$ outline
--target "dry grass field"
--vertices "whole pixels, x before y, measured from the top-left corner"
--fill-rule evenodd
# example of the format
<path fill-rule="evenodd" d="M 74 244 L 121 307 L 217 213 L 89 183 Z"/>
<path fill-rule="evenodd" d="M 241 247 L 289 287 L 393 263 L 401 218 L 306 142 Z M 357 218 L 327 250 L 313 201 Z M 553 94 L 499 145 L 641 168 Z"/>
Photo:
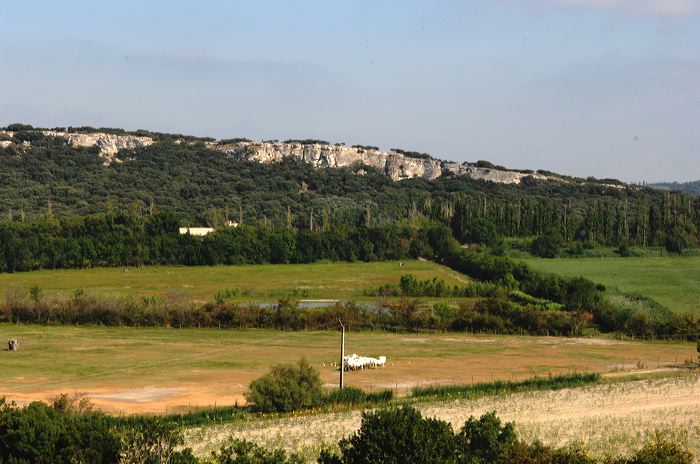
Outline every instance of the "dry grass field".
<path fill-rule="evenodd" d="M 15 337 L 21 339 L 21 350 L 17 352 L 0 351 L 4 381 L 2 395 L 16 401 L 46 400 L 60 393 L 85 393 L 102 409 L 115 413 L 162 412 L 241 402 L 249 382 L 266 372 L 271 365 L 282 362 L 294 362 L 304 355 L 320 372 L 323 380 L 330 388 L 337 383 L 338 373 L 331 364 L 338 361 L 339 332 L 286 332 L 261 330 L 166 329 L 42 326 L 1 324 L 0 340 Z M 387 368 L 348 373 L 347 384 L 369 390 L 396 389 L 401 393 L 417 385 L 441 383 L 466 383 L 529 378 L 534 375 L 589 371 L 609 372 L 613 371 L 663 368 L 697 356 L 694 343 L 621 341 L 609 339 L 586 339 L 448 334 L 397 334 L 382 332 L 351 332 L 347 334 L 346 353 L 388 356 Z"/>
<path fill-rule="evenodd" d="M 700 376 L 692 372 L 677 376 L 659 379 L 596 385 L 564 390 L 523 393 L 472 400 L 454 400 L 437 403 L 416 403 L 424 415 L 448 421 L 458 429 L 470 415 L 479 416 L 489 411 L 495 411 L 503 420 L 515 422 L 519 437 L 529 441 L 539 440 L 547 444 L 562 445 L 580 442 L 598 456 L 623 454 L 640 446 L 644 439 L 658 432 L 691 449 L 696 456 L 700 456 Z M 252 422 L 193 428 L 187 431 L 187 444 L 201 455 L 219 446 L 231 437 L 248 439 L 268 447 L 281 447 L 300 452 L 310 459 L 317 456 L 322 446 L 333 446 L 340 438 L 352 434 L 360 425 L 361 415 L 359 411 L 258 420 Z"/>

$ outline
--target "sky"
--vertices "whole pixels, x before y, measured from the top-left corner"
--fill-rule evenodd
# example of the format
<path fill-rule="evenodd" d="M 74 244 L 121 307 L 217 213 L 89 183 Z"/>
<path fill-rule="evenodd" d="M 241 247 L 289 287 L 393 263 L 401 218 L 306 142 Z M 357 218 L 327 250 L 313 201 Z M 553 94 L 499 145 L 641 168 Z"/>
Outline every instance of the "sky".
<path fill-rule="evenodd" d="M 425 152 L 439 158 L 460 161 L 486 160 L 512 168 L 543 169 L 583 177 L 616 178 L 627 181 L 686 181 L 700 179 L 700 0 L 380 0 L 130 1 L 0 1 L 0 126 L 19 121 L 43 127 L 86 125 L 162 131 L 221 138 L 242 137 L 257 139 L 312 138 Z"/>

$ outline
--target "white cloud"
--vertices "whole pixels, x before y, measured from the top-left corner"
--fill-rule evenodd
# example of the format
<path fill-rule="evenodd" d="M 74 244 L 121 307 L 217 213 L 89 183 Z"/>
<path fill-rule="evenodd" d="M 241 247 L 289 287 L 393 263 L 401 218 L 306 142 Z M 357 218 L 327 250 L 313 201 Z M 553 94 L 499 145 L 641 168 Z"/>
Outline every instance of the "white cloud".
<path fill-rule="evenodd" d="M 700 0 L 544 0 L 548 3 L 569 7 L 585 7 L 605 9 L 615 9 L 638 14 L 647 14 L 661 16 L 677 16 L 692 15 L 700 13 Z"/>

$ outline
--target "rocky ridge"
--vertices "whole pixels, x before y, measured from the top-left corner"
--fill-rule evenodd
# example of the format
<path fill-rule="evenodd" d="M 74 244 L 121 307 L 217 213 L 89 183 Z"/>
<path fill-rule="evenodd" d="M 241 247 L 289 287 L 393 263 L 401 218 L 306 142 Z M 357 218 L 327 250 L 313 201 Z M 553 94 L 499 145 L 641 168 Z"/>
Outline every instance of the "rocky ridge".
<path fill-rule="evenodd" d="M 119 151 L 138 148 L 148 146 L 154 143 L 154 140 L 150 137 L 104 133 L 77 133 L 50 131 L 43 131 L 44 135 L 48 136 L 65 138 L 68 144 L 73 147 L 87 148 L 97 146 L 100 150 L 100 156 L 102 157 L 104 165 L 108 165 L 114 162 L 122 162 L 116 156 Z"/>
<path fill-rule="evenodd" d="M 535 173 L 526 173 L 481 167 L 472 164 L 444 161 L 430 157 L 414 157 L 400 153 L 340 145 L 292 142 L 252 142 L 244 141 L 225 144 L 214 142 L 207 143 L 209 147 L 222 152 L 229 156 L 264 163 L 278 163 L 288 156 L 321 168 L 334 168 L 351 167 L 364 165 L 372 167 L 382 172 L 396 181 L 417 177 L 432 180 L 445 175 L 468 176 L 472 178 L 506 184 L 519 184 L 525 176 L 541 180 L 559 180 L 559 178 L 550 177 Z"/>
<path fill-rule="evenodd" d="M 426 155 L 417 156 L 391 151 L 387 152 L 371 147 L 350 147 L 340 144 L 293 142 L 258 142 L 242 140 L 230 143 L 225 141 L 213 142 L 206 142 L 207 147 L 220 152 L 229 157 L 263 163 L 279 163 L 286 158 L 294 158 L 319 168 L 357 168 L 356 173 L 363 174 L 362 166 L 369 166 L 378 170 L 396 181 L 417 177 L 432 180 L 444 176 L 467 176 L 474 179 L 504 184 L 518 184 L 526 177 L 542 180 L 564 181 L 560 178 L 541 174 L 506 170 L 480 166 L 470 163 L 461 163 L 440 160 Z M 153 137 L 97 132 L 85 133 L 42 130 L 45 136 L 64 138 L 69 146 L 83 148 L 98 147 L 104 165 L 108 166 L 113 162 L 123 162 L 118 156 L 121 150 L 130 150 L 151 145 L 157 142 Z M 12 145 L 13 141 L 0 141 L 0 149 Z M 8 131 L 0 131 L 6 137 L 12 137 L 15 133 Z M 179 140 L 175 143 L 185 143 Z"/>

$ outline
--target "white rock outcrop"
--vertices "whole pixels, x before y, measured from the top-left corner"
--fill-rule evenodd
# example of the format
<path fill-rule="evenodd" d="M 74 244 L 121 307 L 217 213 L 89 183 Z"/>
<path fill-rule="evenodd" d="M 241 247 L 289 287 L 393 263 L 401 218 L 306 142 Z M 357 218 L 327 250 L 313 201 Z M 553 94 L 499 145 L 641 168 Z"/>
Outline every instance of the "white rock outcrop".
<path fill-rule="evenodd" d="M 468 176 L 474 179 L 483 180 L 506 184 L 518 184 L 527 176 L 542 180 L 548 180 L 546 176 L 534 173 L 532 174 L 478 167 L 466 163 L 462 164 L 425 157 L 416 158 L 399 153 L 370 149 L 350 147 L 342 145 L 290 143 L 280 142 L 241 142 L 225 144 L 211 142 L 207 145 L 232 157 L 264 163 L 280 163 L 284 158 L 291 157 L 321 168 L 338 168 L 362 165 L 370 166 L 389 176 L 395 181 L 417 177 L 433 180 L 447 173 L 453 175 Z"/>
<path fill-rule="evenodd" d="M 398 180 L 415 177 L 434 179 L 442 175 L 441 161 L 433 159 L 411 158 L 397 153 L 349 147 L 341 145 L 289 143 L 277 142 L 240 142 L 231 144 L 225 144 L 209 143 L 210 147 L 221 151 L 230 156 L 263 163 L 279 163 L 285 158 L 291 157 L 321 168 L 338 168 L 365 165 L 373 167 L 389 176 L 394 180 Z"/>
<path fill-rule="evenodd" d="M 104 165 L 108 165 L 115 161 L 121 161 L 115 157 L 120 150 L 133 149 L 151 145 L 155 141 L 150 137 L 104 133 L 99 132 L 95 133 L 78 133 L 51 131 L 43 131 L 43 135 L 64 138 L 70 146 L 84 148 L 97 146 L 100 150 L 100 156 L 102 157 Z"/>

